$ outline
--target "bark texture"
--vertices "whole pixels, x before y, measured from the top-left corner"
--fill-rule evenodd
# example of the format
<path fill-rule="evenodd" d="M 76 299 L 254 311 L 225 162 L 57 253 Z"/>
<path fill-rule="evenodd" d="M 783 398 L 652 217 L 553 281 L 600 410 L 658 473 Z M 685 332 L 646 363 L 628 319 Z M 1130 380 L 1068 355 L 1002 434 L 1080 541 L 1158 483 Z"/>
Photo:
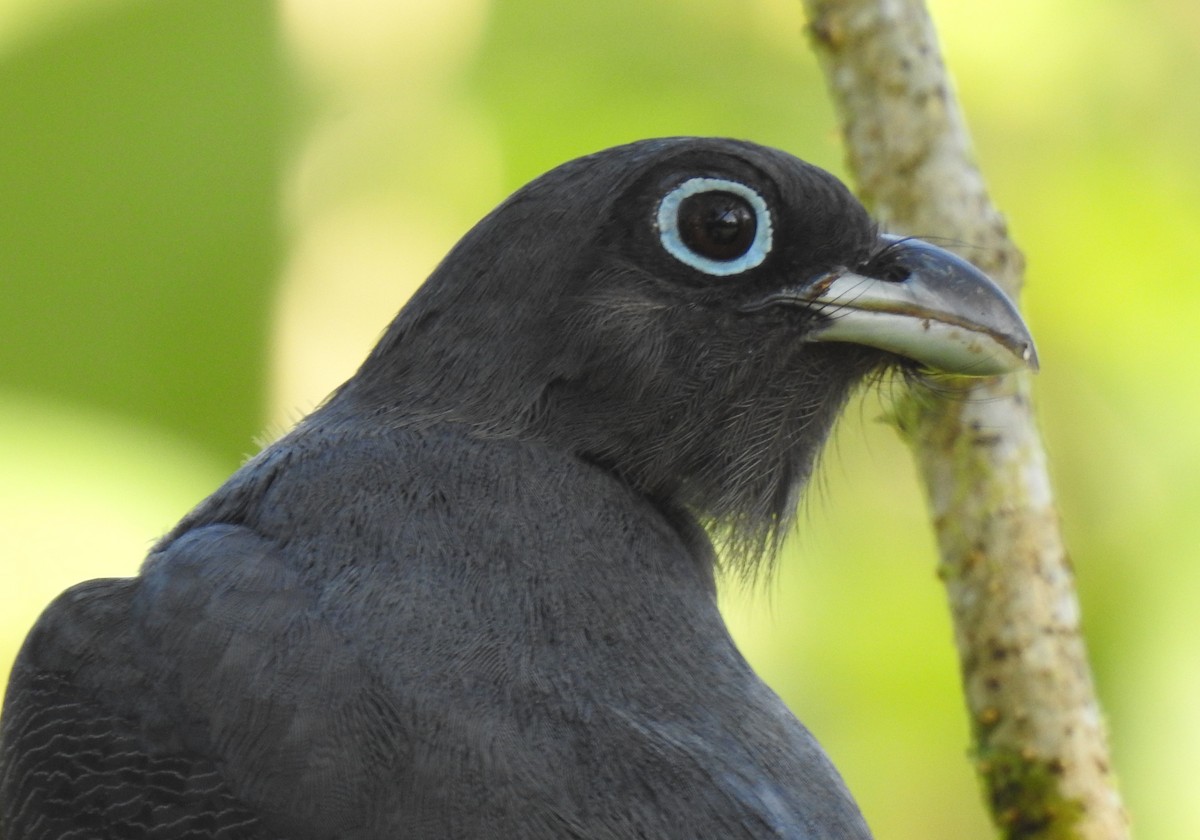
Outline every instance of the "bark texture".
<path fill-rule="evenodd" d="M 1005 838 L 1117 840 L 1130 837 L 1129 823 L 1112 774 L 1104 722 L 1095 694 L 1080 627 L 1080 612 L 1030 398 L 1030 373 L 1003 377 L 938 383 L 948 399 L 933 399 L 915 389 L 899 400 L 892 420 L 913 451 L 924 483 L 941 554 L 939 574 L 946 586 L 974 739 L 974 757 L 991 816 Z M 971 157 L 969 138 L 940 55 L 932 22 L 920 0 L 804 0 L 812 38 L 842 121 L 849 163 L 863 201 L 889 232 L 922 236 L 959 251 L 1015 296 L 1021 285 L 1023 263 Z"/>

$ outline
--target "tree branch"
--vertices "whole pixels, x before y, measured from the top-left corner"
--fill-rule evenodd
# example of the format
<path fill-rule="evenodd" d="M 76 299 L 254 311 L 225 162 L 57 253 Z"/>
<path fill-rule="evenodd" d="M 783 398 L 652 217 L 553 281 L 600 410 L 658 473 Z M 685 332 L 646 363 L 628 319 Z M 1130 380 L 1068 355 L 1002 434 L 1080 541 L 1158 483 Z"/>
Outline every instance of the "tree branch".
<path fill-rule="evenodd" d="M 941 556 L 939 574 L 946 586 L 974 740 L 976 765 L 993 819 L 1006 838 L 1117 840 L 1130 836 L 1129 823 L 1112 775 L 1104 723 L 1095 695 L 1079 623 L 1080 612 L 1030 400 L 1030 374 L 945 383 L 953 398 L 934 401 L 914 390 L 901 397 L 891 419 L 914 453 L 926 489 Z M 1013 295 L 1020 289 L 1023 264 L 971 158 L 968 135 L 939 52 L 932 23 L 920 0 L 804 0 L 813 41 L 842 120 L 849 163 L 864 203 L 888 230 L 969 244 L 967 256 Z"/>

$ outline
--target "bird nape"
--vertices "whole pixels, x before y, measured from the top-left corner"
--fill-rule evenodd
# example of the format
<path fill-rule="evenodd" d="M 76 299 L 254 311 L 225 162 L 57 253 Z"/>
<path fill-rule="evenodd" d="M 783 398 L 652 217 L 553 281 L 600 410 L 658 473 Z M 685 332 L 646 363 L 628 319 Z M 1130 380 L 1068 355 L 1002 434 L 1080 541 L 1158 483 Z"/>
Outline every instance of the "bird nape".
<path fill-rule="evenodd" d="M 86 581 L 54 600 L 31 631 L 14 665 L 0 721 L 0 834 L 8 840 L 77 837 L 373 840 L 377 838 L 868 838 L 870 832 L 819 744 L 737 653 L 716 607 L 712 528 L 731 534 L 747 559 L 767 553 L 788 521 L 832 423 L 854 386 L 893 364 L 987 376 L 1037 364 L 1031 339 L 1013 305 L 981 272 L 925 242 L 882 235 L 853 196 L 832 176 L 780 151 L 724 139 L 675 138 L 632 143 L 567 163 L 522 188 L 467 233 L 402 311 L 357 373 L 293 431 L 254 457 L 156 544 L 136 578 Z"/>

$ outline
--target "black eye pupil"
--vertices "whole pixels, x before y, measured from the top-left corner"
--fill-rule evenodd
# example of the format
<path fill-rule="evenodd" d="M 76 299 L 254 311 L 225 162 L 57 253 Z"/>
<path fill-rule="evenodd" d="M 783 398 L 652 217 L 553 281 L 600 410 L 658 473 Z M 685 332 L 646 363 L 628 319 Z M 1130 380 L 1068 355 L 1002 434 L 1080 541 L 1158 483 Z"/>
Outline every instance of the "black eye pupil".
<path fill-rule="evenodd" d="M 683 243 L 694 252 L 709 259 L 725 261 L 736 259 L 746 253 L 754 242 L 757 226 L 755 210 L 744 197 L 729 192 L 711 191 L 689 196 L 680 203 L 678 215 L 679 236 Z"/>

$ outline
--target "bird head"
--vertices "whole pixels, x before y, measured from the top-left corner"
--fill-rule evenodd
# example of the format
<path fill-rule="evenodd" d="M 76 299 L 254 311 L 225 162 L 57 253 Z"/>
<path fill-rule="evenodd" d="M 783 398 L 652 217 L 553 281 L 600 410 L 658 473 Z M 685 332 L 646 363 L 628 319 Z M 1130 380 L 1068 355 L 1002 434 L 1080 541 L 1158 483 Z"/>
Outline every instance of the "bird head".
<path fill-rule="evenodd" d="M 835 177 L 786 153 L 746 142 L 719 139 L 671 138 L 624 145 L 563 164 L 514 193 L 461 240 L 398 316 L 363 367 L 333 400 L 369 409 L 394 424 L 458 423 L 478 436 L 536 440 L 604 468 L 656 503 L 722 529 L 748 557 L 768 554 L 795 509 L 798 495 L 841 407 L 857 383 L 891 365 L 988 376 L 1037 364 L 1031 337 L 1011 302 L 987 277 L 962 259 L 924 242 L 882 235 L 860 203 Z"/>

